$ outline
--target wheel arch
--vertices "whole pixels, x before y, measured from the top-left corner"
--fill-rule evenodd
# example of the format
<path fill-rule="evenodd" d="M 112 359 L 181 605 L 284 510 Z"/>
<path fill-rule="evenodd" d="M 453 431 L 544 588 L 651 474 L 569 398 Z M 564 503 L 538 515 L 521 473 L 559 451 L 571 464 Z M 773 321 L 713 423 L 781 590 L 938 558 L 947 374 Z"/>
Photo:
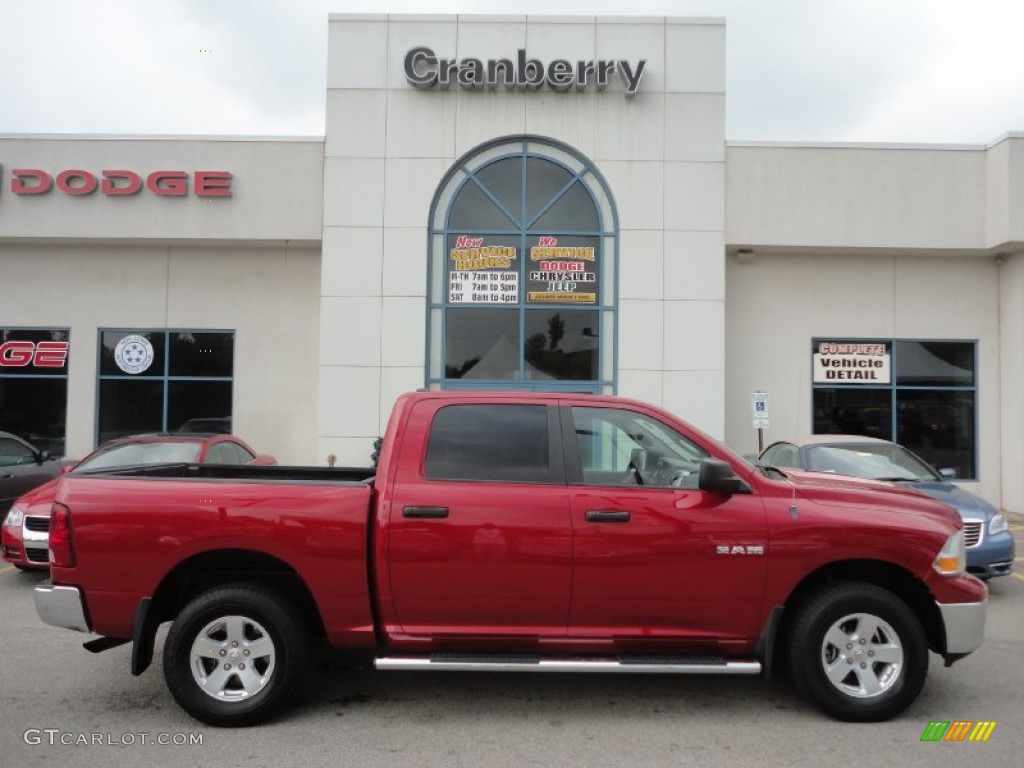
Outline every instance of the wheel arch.
<path fill-rule="evenodd" d="M 872 584 L 893 593 L 901 599 L 913 610 L 925 633 L 930 649 L 938 653 L 943 653 L 946 646 L 945 629 L 940 612 L 933 596 L 926 585 L 910 571 L 890 562 L 866 559 L 833 562 L 808 574 L 792 591 L 785 602 L 785 612 L 780 631 L 786 633 L 799 608 L 809 597 L 828 585 L 840 582 L 860 582 Z"/>
<path fill-rule="evenodd" d="M 276 556 L 261 551 L 246 549 L 220 549 L 197 553 L 181 561 L 165 575 L 151 596 L 143 599 L 137 609 L 133 632 L 132 675 L 140 675 L 151 664 L 156 632 L 161 623 L 173 620 L 188 603 L 201 593 L 227 583 L 247 582 L 261 584 L 277 589 L 293 602 L 315 638 L 323 637 L 326 633 L 317 604 L 310 589 L 296 569 Z"/>

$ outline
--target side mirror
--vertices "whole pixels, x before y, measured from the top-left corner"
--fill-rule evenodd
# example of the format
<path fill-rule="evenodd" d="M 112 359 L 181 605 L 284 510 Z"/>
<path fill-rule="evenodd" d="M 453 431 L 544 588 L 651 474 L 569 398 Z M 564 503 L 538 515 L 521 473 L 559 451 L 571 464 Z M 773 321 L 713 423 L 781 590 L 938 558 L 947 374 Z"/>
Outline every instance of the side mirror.
<path fill-rule="evenodd" d="M 955 479 L 957 475 L 955 468 L 940 468 L 938 471 L 941 477 L 950 480 Z"/>
<path fill-rule="evenodd" d="M 66 474 L 70 472 L 74 469 L 75 464 L 66 464 L 60 467 L 60 474 Z"/>
<path fill-rule="evenodd" d="M 699 469 L 698 486 L 700 490 L 727 495 L 733 495 L 745 487 L 742 480 L 734 474 L 730 465 L 724 461 L 712 458 L 706 458 L 701 461 Z"/>
<path fill-rule="evenodd" d="M 45 450 L 40 451 L 38 455 L 38 463 L 42 464 L 52 459 L 53 458 L 52 454 L 49 450 Z"/>

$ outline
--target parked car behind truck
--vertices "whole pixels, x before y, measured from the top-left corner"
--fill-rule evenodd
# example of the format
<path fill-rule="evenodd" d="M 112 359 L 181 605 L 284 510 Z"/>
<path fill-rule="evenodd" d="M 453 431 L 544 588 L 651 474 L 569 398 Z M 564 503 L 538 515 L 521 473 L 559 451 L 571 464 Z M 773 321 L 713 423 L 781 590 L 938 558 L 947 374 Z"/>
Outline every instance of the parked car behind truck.
<path fill-rule="evenodd" d="M 1015 544 L 1006 516 L 988 502 L 950 482 L 956 475 L 952 469 L 937 470 L 907 448 L 887 440 L 857 435 L 837 435 L 822 434 L 775 442 L 764 450 L 758 459 L 764 464 L 781 468 L 794 467 L 815 471 L 835 473 L 896 483 L 910 487 L 954 507 L 963 519 L 968 572 L 983 580 L 1012 573 L 1015 557 Z"/>
<path fill-rule="evenodd" d="M 184 462 L 61 477 L 51 518 L 52 580 L 36 587 L 36 608 L 47 623 L 101 635 L 87 644 L 93 651 L 132 641 L 132 673 L 140 675 L 150 664 L 158 625 L 171 621 L 163 652 L 163 673 L 174 699 L 197 719 L 216 725 L 252 725 L 280 711 L 300 685 L 314 640 L 369 653 L 378 669 L 701 674 L 759 674 L 785 656 L 802 693 L 829 716 L 860 722 L 891 718 L 913 703 L 925 682 L 931 649 L 951 663 L 977 649 L 983 638 L 988 590 L 965 572 L 962 523 L 953 509 L 916 492 L 873 481 L 757 469 L 685 422 L 640 401 L 587 395 L 425 392 L 399 397 L 386 428 L 376 472 L 292 467 L 210 467 Z"/>
<path fill-rule="evenodd" d="M 53 476 L 60 470 L 88 471 L 106 467 L 164 464 L 170 461 L 205 463 L 269 465 L 277 463 L 272 456 L 257 453 L 244 441 L 234 436 L 218 434 L 193 434 L 177 435 L 155 433 L 124 437 L 106 442 L 79 462 L 67 462 L 53 469 Z M 50 516 L 56 485 L 56 480 L 50 480 L 18 497 L 0 524 L 0 557 L 23 570 L 44 570 L 49 567 L 48 536 Z"/>

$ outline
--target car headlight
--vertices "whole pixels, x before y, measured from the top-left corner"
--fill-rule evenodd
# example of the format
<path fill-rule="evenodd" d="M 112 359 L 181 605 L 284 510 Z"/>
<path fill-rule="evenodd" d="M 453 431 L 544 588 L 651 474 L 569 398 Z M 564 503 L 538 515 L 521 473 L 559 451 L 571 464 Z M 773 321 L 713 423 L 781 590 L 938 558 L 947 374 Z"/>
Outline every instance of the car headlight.
<path fill-rule="evenodd" d="M 963 532 L 957 531 L 949 537 L 933 563 L 933 567 L 939 574 L 951 576 L 964 574 L 966 563 L 966 553 Z"/>
<path fill-rule="evenodd" d="M 988 534 L 993 535 L 1007 531 L 1009 528 L 1007 518 L 1002 514 L 997 514 L 989 521 Z"/>
<path fill-rule="evenodd" d="M 3 525 L 14 528 L 18 528 L 22 525 L 24 514 L 23 510 L 16 506 L 13 506 L 9 509 Z"/>

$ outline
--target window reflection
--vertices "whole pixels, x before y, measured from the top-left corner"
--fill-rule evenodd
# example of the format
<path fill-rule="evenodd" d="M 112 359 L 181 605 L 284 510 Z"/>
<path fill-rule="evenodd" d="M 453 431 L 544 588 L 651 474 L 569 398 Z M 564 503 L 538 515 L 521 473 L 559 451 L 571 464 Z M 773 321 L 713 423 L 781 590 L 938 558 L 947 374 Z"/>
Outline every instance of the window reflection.
<path fill-rule="evenodd" d="M 598 311 L 551 311 L 531 310 L 526 313 L 524 352 L 527 378 L 536 379 L 589 380 L 598 378 L 597 358 L 598 346 Z"/>

